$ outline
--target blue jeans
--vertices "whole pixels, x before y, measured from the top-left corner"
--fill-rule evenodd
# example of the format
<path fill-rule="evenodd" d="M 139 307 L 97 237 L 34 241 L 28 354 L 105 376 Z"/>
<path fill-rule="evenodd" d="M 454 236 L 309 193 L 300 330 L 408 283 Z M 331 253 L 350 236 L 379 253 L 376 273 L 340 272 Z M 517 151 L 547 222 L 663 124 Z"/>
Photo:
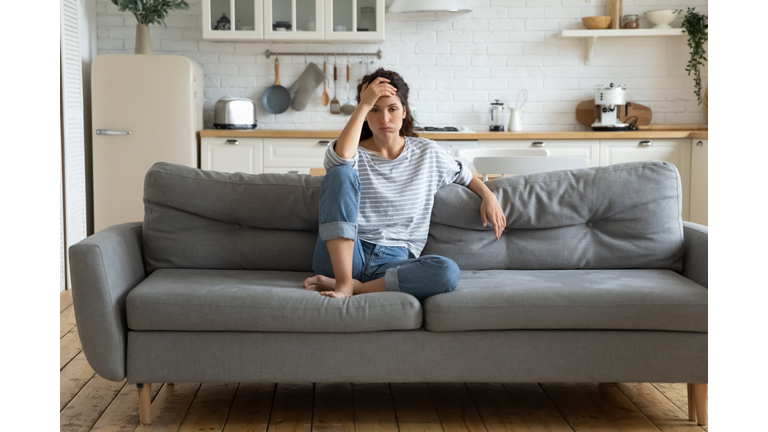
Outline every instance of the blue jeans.
<path fill-rule="evenodd" d="M 459 266 L 452 260 L 438 255 L 426 255 L 415 259 L 405 246 L 384 246 L 360 240 L 357 234 L 357 221 L 360 197 L 360 181 L 357 173 L 351 165 L 341 165 L 328 170 L 322 182 L 320 192 L 319 234 L 313 258 L 313 272 L 327 277 L 335 278 L 328 250 L 325 242 L 330 239 L 343 238 L 354 240 L 352 273 L 352 277 L 364 283 L 384 277 L 387 291 L 396 291 L 408 293 L 421 300 L 433 295 L 452 291 L 457 287 L 459 276 Z"/>

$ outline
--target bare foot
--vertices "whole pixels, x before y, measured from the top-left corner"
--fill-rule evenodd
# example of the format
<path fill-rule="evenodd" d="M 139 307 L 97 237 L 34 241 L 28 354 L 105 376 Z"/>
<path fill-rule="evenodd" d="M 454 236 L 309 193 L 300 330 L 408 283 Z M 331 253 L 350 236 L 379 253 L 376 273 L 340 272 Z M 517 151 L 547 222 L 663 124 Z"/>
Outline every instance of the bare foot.
<path fill-rule="evenodd" d="M 354 288 L 354 283 L 347 286 L 337 286 L 332 290 L 324 290 L 319 292 L 319 294 L 327 297 L 336 298 L 341 298 L 352 297 Z"/>
<path fill-rule="evenodd" d="M 306 279 L 303 283 L 303 288 L 308 290 L 323 291 L 334 291 L 336 283 L 335 279 L 329 278 L 322 275 L 317 275 Z"/>

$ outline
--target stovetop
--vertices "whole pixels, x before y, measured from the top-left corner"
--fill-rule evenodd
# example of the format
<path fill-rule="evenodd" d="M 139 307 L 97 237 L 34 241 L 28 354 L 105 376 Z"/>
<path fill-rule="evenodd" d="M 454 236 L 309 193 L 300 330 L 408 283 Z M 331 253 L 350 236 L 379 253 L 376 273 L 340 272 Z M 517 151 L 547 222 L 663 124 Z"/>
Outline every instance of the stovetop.
<path fill-rule="evenodd" d="M 414 127 L 414 131 L 419 132 L 442 133 L 475 133 L 475 131 L 469 130 L 469 128 L 465 126 L 445 126 L 441 127 L 433 126 L 425 126 L 423 127 Z"/>

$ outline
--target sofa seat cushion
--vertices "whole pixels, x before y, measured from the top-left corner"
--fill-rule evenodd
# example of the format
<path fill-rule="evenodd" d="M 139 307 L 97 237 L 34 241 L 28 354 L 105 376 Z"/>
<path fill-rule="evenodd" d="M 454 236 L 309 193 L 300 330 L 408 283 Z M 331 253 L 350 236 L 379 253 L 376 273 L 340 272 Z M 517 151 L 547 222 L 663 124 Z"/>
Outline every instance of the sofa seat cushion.
<path fill-rule="evenodd" d="M 594 329 L 617 330 L 653 330 L 707 332 L 708 289 L 670 270 L 643 269 L 639 270 L 506 270 L 462 271 L 458 285 L 454 291 L 429 297 L 424 301 L 425 327 L 432 331 L 498 330 L 519 329 Z"/>
<path fill-rule="evenodd" d="M 302 288 L 302 281 L 314 273 L 276 271 L 182 269 L 158 269 L 128 294 L 126 301 L 128 327 L 132 330 L 305 332 L 358 332 L 418 329 L 422 324 L 422 308 L 417 298 L 404 293 L 386 292 L 357 295 L 344 299 L 329 298 Z"/>

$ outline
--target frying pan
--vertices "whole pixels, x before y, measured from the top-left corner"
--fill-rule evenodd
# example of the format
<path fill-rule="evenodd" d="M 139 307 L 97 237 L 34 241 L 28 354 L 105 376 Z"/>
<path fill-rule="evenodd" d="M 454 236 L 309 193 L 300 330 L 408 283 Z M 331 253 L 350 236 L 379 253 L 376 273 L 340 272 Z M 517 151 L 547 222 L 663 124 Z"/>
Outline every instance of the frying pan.
<path fill-rule="evenodd" d="M 291 98 L 289 90 L 281 84 L 279 76 L 279 58 L 277 56 L 275 62 L 275 75 L 276 77 L 273 85 L 267 88 L 262 95 L 262 104 L 266 111 L 272 114 L 280 114 L 286 111 L 290 105 L 291 101 Z"/>

